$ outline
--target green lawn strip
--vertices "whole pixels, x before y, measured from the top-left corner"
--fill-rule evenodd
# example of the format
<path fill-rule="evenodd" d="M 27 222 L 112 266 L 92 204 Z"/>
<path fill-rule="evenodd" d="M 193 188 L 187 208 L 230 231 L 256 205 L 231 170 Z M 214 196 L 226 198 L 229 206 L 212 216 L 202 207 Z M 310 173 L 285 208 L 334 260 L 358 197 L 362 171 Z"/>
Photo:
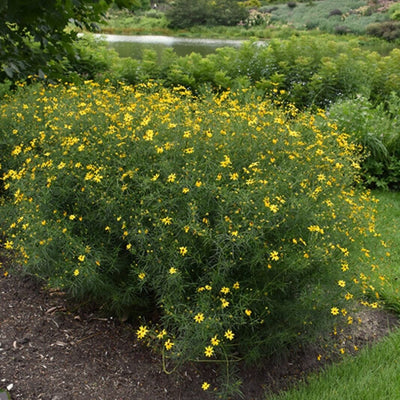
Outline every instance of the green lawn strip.
<path fill-rule="evenodd" d="M 308 380 L 307 384 L 303 384 L 298 388 L 267 399 L 272 400 L 336 400 L 340 399 L 351 400 L 392 400 L 400 398 L 400 386 L 399 382 L 400 372 L 400 330 L 397 330 L 375 346 L 363 349 L 357 357 L 346 357 L 343 362 L 331 366 L 319 375 L 312 375 Z"/>

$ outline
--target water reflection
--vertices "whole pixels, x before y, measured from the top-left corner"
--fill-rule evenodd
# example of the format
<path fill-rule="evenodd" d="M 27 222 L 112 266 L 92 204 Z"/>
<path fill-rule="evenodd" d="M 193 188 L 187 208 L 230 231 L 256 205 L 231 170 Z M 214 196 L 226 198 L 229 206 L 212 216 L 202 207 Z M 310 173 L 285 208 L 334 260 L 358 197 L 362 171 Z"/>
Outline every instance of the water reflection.
<path fill-rule="evenodd" d="M 117 51 L 120 56 L 125 57 L 131 57 L 137 59 L 142 59 L 144 49 L 149 49 L 153 50 L 159 55 L 167 48 L 172 48 L 178 56 L 184 56 L 194 52 L 201 54 L 203 56 L 214 53 L 217 48 L 228 47 L 233 47 L 238 48 L 244 42 L 241 40 L 205 39 L 183 38 L 164 36 L 138 36 L 116 35 L 102 35 L 108 43 L 109 47 Z"/>

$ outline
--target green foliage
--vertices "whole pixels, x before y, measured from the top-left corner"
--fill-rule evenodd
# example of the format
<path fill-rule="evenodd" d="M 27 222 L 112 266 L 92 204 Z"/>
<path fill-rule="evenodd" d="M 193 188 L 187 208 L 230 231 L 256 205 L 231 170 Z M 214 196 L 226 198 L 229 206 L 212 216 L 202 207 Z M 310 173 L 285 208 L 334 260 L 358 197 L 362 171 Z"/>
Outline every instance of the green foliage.
<path fill-rule="evenodd" d="M 129 71 L 129 76 L 119 75 L 122 71 L 119 65 L 115 66 L 115 79 L 133 83 L 153 79 L 172 86 L 180 84 L 198 93 L 205 83 L 217 90 L 241 86 L 255 88 L 262 95 L 273 96 L 276 100 L 293 103 L 300 108 L 316 106 L 325 108 L 340 99 L 352 98 L 360 93 L 375 104 L 387 101 L 393 91 L 400 96 L 400 80 L 398 72 L 398 66 L 400 62 L 400 50 L 394 50 L 388 55 L 383 57 L 376 53 L 362 50 L 358 40 L 337 40 L 328 35 L 319 37 L 301 36 L 294 36 L 289 40 L 270 40 L 266 46 L 254 41 L 244 43 L 239 49 L 229 48 L 218 49 L 215 53 L 204 57 L 198 54 L 192 54 L 185 57 L 177 57 L 170 49 L 159 58 L 154 54 L 144 60 L 133 63 L 136 71 Z"/>
<path fill-rule="evenodd" d="M 42 278 L 51 286 L 61 288 L 81 299 L 94 302 L 109 312 L 119 315 L 152 315 L 159 326 L 144 322 L 137 332 L 139 339 L 147 339 L 169 357 L 180 363 L 186 360 L 234 360 L 238 357 L 253 360 L 297 342 L 308 342 L 339 321 L 351 323 L 352 299 L 364 297 L 364 304 L 376 305 L 375 291 L 380 287 L 370 285 L 375 263 L 362 241 L 374 233 L 374 201 L 367 192 L 359 192 L 353 187 L 357 176 L 357 149 L 322 114 L 299 113 L 293 106 L 283 110 L 246 90 L 216 94 L 208 92 L 196 99 L 183 86 L 168 90 L 153 84 L 115 87 L 86 82 L 82 87 L 71 84 L 22 87 L 15 96 L 6 99 L 0 108 L 1 116 L 3 182 L 8 202 L 1 209 L 1 225 L 7 236 L 4 246 L 19 253 L 26 272 Z"/>
<path fill-rule="evenodd" d="M 388 13 L 391 20 L 395 20 L 400 21 L 400 4 L 396 3 L 393 3 L 389 8 Z"/>
<path fill-rule="evenodd" d="M 195 25 L 235 25 L 244 20 L 248 17 L 248 11 L 235 0 L 221 0 L 217 1 L 203 0 L 176 0 L 173 4 L 171 8 L 167 10 L 166 15 L 170 22 L 170 26 L 173 28 L 186 28 Z"/>
<path fill-rule="evenodd" d="M 365 34 L 367 25 L 373 23 L 383 21 L 386 17 L 385 13 L 376 12 L 372 12 L 372 8 L 366 5 L 366 1 L 350 1 L 346 0 L 330 1 L 325 0 L 311 3 L 309 2 L 302 2 L 294 3 L 296 7 L 290 8 L 287 3 L 276 4 L 274 7 L 265 7 L 271 11 L 271 24 L 289 24 L 299 30 L 317 29 L 320 31 L 332 33 L 346 33 L 353 32 L 359 34 Z M 337 10 L 341 11 L 340 15 Z"/>
<path fill-rule="evenodd" d="M 383 21 L 385 22 L 371 24 L 367 26 L 367 33 L 373 36 L 385 39 L 385 40 L 392 41 L 400 38 L 400 21 Z"/>
<path fill-rule="evenodd" d="M 367 185 L 375 188 L 400 190 L 400 123 L 399 119 L 400 107 L 400 99 L 396 94 L 392 94 L 386 110 L 382 104 L 375 108 L 367 99 L 360 97 L 353 100 L 340 101 L 333 105 L 330 110 L 330 115 L 337 123 L 339 128 L 350 134 L 353 141 L 362 146 L 361 150 L 364 154 L 365 159 L 362 164 L 363 170 L 363 176 Z"/>
<path fill-rule="evenodd" d="M 41 0 L 37 1 L 17 0 L 3 0 L 0 9 L 0 58 L 1 62 L 0 77 L 0 83 L 7 78 L 14 81 L 25 79 L 30 75 L 36 75 L 41 78 L 50 77 L 60 77 L 66 73 L 64 59 L 73 61 L 76 55 L 72 44 L 76 37 L 76 32 L 66 29 L 71 22 L 81 28 L 92 30 L 96 28 L 95 22 L 101 21 L 101 14 L 110 6 L 111 0 L 73 0 L 59 1 Z M 118 0 L 118 5 L 128 5 L 130 0 Z"/>

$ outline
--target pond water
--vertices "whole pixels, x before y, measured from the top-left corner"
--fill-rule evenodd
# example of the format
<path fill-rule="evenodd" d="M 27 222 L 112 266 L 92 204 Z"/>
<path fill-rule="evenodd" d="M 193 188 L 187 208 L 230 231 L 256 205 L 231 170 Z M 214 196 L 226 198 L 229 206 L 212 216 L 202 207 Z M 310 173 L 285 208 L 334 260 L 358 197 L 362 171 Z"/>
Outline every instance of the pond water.
<path fill-rule="evenodd" d="M 121 57 L 131 57 L 137 59 L 141 59 L 145 49 L 149 49 L 153 50 L 159 55 L 167 48 L 172 48 L 178 56 L 184 56 L 195 52 L 204 56 L 213 53 L 217 48 L 228 47 L 233 47 L 238 48 L 244 42 L 240 40 L 206 39 L 183 38 L 164 36 L 137 36 L 115 35 L 102 35 L 108 43 L 109 48 L 116 50 Z"/>

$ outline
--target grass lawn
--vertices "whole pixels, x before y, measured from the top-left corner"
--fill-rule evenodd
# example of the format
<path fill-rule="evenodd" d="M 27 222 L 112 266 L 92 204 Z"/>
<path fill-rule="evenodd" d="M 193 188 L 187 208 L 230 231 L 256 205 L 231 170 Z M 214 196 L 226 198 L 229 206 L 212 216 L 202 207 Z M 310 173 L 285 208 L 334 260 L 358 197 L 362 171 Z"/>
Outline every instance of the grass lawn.
<path fill-rule="evenodd" d="M 336 400 L 340 399 L 351 400 L 392 400 L 400 398 L 400 387 L 399 383 L 400 369 L 400 331 L 396 331 L 384 340 L 373 347 L 364 349 L 359 356 L 346 358 L 342 363 L 333 365 L 324 372 L 318 376 L 316 375 L 310 378 L 308 384 L 303 386 L 297 390 L 290 391 L 274 397 L 273 400 Z"/>

